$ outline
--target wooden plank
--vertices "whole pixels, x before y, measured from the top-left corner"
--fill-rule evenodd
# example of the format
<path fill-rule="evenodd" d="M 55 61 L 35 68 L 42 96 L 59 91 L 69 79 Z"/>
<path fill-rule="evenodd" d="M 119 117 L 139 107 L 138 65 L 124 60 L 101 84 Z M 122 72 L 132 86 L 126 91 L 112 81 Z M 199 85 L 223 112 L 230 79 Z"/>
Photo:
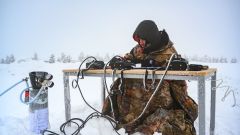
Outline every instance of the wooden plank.
<path fill-rule="evenodd" d="M 212 74 L 218 70 L 215 68 L 209 68 L 208 70 L 196 71 L 168 71 L 167 74 L 170 75 L 189 76 L 206 76 Z M 127 74 L 144 75 L 145 73 L 145 69 L 133 69 L 129 70 L 126 70 L 122 73 Z M 91 70 L 88 70 L 83 73 L 87 74 L 103 74 L 104 72 L 104 70 L 102 69 L 96 69 Z M 64 69 L 63 72 L 67 72 L 69 73 L 74 72 L 78 72 L 78 69 Z M 106 72 L 106 74 L 112 74 L 113 69 L 107 69 Z M 164 74 L 164 71 L 156 71 L 155 74 Z M 121 70 L 116 70 L 116 74 L 120 74 Z M 148 70 L 148 74 L 152 74 L 152 71 L 154 70 Z"/>

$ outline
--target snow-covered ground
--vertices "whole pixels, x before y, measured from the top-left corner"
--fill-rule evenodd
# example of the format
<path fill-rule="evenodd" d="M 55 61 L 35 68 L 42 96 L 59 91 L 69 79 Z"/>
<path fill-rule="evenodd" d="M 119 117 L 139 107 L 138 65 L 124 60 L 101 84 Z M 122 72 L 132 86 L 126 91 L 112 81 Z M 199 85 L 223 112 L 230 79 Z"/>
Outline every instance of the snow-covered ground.
<path fill-rule="evenodd" d="M 34 71 L 45 71 L 50 73 L 54 76 L 53 80 L 55 84 L 54 88 L 49 89 L 49 112 L 50 130 L 60 133 L 59 126 L 65 121 L 63 81 L 63 75 L 62 70 L 69 68 L 78 68 L 79 63 L 66 64 L 58 63 L 50 64 L 39 61 L 28 61 L 28 62 L 8 64 L 10 65 L 0 64 L 0 93 L 25 77 L 27 77 L 29 72 Z M 240 86 L 240 76 L 239 72 L 240 64 L 232 64 L 207 64 L 211 67 L 218 69 L 217 76 L 217 84 L 223 81 L 217 90 L 216 109 L 216 135 L 240 135 L 240 130 L 239 126 L 240 120 L 240 100 L 239 96 Z M 19 93 L 25 88 L 25 84 L 22 83 L 0 98 L 0 135 L 33 135 L 29 130 L 28 106 L 22 104 L 19 100 Z M 101 96 L 100 79 L 93 77 L 87 77 L 83 80 L 80 80 L 80 84 L 86 99 L 89 103 L 99 110 L 101 110 Z M 93 119 L 88 122 L 81 132 L 82 135 L 111 135 L 116 134 L 109 123 L 105 120 L 101 119 Z M 81 98 L 78 89 L 71 89 L 72 117 L 78 117 L 84 119 L 93 111 L 87 107 Z M 206 86 L 206 100 L 207 104 L 206 108 L 207 128 L 206 132 L 209 134 L 210 104 L 210 81 L 207 81 Z M 188 82 L 189 88 L 189 94 L 197 101 L 197 81 L 192 81 Z M 123 128 L 118 132 L 125 134 Z M 71 127 L 68 132 L 73 131 L 74 127 Z M 233 91 L 235 95 L 236 105 L 234 100 Z M 229 86 L 230 89 L 228 89 L 222 86 Z M 196 122 L 196 127 L 198 130 L 198 122 Z M 71 77 L 70 81 L 75 78 Z"/>

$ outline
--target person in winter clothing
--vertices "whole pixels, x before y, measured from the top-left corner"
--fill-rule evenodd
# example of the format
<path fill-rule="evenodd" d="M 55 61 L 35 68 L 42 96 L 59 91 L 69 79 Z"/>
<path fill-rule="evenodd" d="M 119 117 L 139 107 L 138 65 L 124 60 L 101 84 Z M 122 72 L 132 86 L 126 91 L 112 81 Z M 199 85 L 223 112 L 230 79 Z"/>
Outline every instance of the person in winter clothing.
<path fill-rule="evenodd" d="M 142 116 L 138 120 L 134 121 L 143 111 L 144 108 L 152 95 L 159 80 L 154 82 L 150 79 L 146 80 L 146 86 L 144 87 L 142 79 L 136 79 L 124 78 L 123 80 L 117 79 L 111 87 L 112 96 L 111 94 L 111 103 L 108 96 L 105 101 L 102 111 L 103 114 L 113 117 L 119 122 L 118 128 L 125 128 L 126 132 L 130 134 L 137 132 L 147 135 L 151 135 L 155 132 L 160 132 L 164 135 L 196 135 L 194 123 L 198 115 L 198 106 L 193 99 L 188 96 L 187 91 L 187 85 L 185 81 L 181 80 L 163 80 L 162 84 L 156 94 L 152 99 L 149 105 Z M 152 20 L 143 20 L 137 27 L 133 34 L 133 38 L 138 44 L 128 53 L 124 57 L 128 60 L 135 63 L 142 63 L 142 66 L 166 66 L 167 62 L 172 54 L 177 52 L 174 47 L 172 42 L 169 40 L 169 36 L 165 30 L 159 31 L 157 26 Z M 111 106 L 113 107 L 113 111 L 111 111 Z M 151 63 L 153 59 L 154 64 Z"/>

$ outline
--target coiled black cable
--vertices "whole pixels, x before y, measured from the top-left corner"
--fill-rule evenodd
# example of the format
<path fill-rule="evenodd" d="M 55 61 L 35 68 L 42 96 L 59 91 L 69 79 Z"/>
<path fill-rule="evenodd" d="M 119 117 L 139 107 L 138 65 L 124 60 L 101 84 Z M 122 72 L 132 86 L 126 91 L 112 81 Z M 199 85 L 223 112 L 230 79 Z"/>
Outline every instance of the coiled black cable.
<path fill-rule="evenodd" d="M 85 58 L 81 64 L 80 65 L 78 69 L 79 69 L 77 74 L 77 78 L 72 81 L 72 86 L 75 90 L 77 87 L 80 93 L 82 98 L 86 104 L 88 106 L 96 112 L 91 113 L 85 120 L 83 120 L 79 118 L 73 118 L 67 121 L 60 126 L 60 131 L 65 135 L 67 135 L 65 131 L 66 125 L 68 125 L 70 123 L 75 123 L 73 124 L 77 125 L 77 129 L 70 135 L 78 135 L 78 134 L 80 131 L 85 125 L 89 120 L 95 117 L 100 118 L 104 118 L 108 120 L 112 126 L 115 132 L 119 135 L 120 135 L 117 130 L 116 131 L 115 125 L 117 125 L 117 123 L 114 119 L 109 116 L 103 114 L 89 104 L 85 99 L 82 92 L 80 87 L 79 84 L 79 79 L 84 79 L 83 71 L 89 70 L 90 66 L 91 68 L 91 64 L 85 69 L 81 69 L 82 66 L 85 61 L 91 58 L 92 58 L 95 60 L 91 63 L 93 64 L 96 60 L 96 58 L 92 56 L 88 56 L 90 57 Z M 42 135 L 61 135 L 59 134 L 49 130 L 44 130 L 42 133 Z M 80 124 L 74 121 L 79 121 L 82 123 Z M 74 87 L 74 81 L 76 85 Z M 81 74 L 81 78 L 80 78 L 80 74 Z"/>
<path fill-rule="evenodd" d="M 85 120 L 83 120 L 79 118 L 73 118 L 67 121 L 60 126 L 60 130 L 64 135 L 68 135 L 67 134 L 65 130 L 66 126 L 70 123 L 74 123 L 77 127 L 77 129 L 72 133 L 70 134 L 73 135 L 78 135 L 80 133 L 81 129 L 83 129 L 86 123 L 91 119 L 95 117 L 98 118 L 103 118 L 108 120 L 113 127 L 114 127 L 113 123 L 112 123 L 110 118 L 109 120 L 109 117 L 104 116 L 106 115 L 102 115 L 96 112 L 91 113 Z M 61 135 L 57 133 L 49 130 L 44 130 L 42 134 L 43 135 Z M 116 130 L 117 129 L 114 129 L 117 134 L 120 135 Z M 82 124 L 77 123 L 76 121 L 82 122 L 80 123 Z"/>

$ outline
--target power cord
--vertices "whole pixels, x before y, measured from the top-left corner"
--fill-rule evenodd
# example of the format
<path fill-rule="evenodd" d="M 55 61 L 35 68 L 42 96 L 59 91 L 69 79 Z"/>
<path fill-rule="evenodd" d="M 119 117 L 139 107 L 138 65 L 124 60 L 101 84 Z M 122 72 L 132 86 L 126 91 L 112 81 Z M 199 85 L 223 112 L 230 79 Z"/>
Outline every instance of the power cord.
<path fill-rule="evenodd" d="M 73 124 L 77 125 L 77 129 L 70 135 L 78 135 L 78 134 L 80 131 L 85 125 L 89 120 L 95 117 L 100 118 L 104 118 L 108 120 L 112 126 L 115 132 L 119 135 L 121 134 L 115 129 L 115 125 L 117 125 L 117 123 L 114 119 L 109 116 L 103 114 L 89 104 L 84 97 L 81 89 L 79 85 L 79 79 L 82 79 L 84 78 L 83 71 L 88 71 L 91 66 L 91 64 L 85 69 L 81 69 L 82 66 L 85 61 L 91 58 L 95 59 L 94 60 L 92 63 L 93 64 L 96 59 L 96 58 L 92 56 L 88 56 L 90 57 L 85 58 L 81 64 L 80 65 L 78 69 L 79 69 L 77 75 L 77 79 L 74 79 L 72 82 L 72 87 L 75 88 L 73 89 L 78 88 L 79 91 L 83 100 L 84 100 L 85 104 L 95 111 L 96 112 L 91 113 L 85 120 L 83 120 L 79 118 L 73 118 L 67 121 L 60 126 L 60 131 L 65 135 L 67 135 L 65 131 L 66 125 L 68 125 L 70 123 L 75 123 Z M 44 130 L 42 133 L 42 135 L 61 135 L 59 134 L 49 130 Z M 76 121 L 80 121 L 82 123 L 81 125 L 76 122 Z M 75 87 L 74 85 L 75 82 Z M 81 74 L 81 78 L 80 77 Z M 47 133 L 49 134 L 46 134 Z"/>
<path fill-rule="evenodd" d="M 175 55 L 175 53 L 173 53 L 170 58 L 164 73 L 162 76 L 162 77 L 159 82 L 153 93 L 148 101 L 140 115 L 136 118 L 130 122 L 126 124 L 122 124 L 124 125 L 127 125 L 132 124 L 141 118 L 143 114 L 144 114 L 150 103 L 152 99 L 158 91 L 167 73 L 169 67 L 173 58 Z M 158 70 L 159 69 L 155 69 L 154 71 Z"/>

